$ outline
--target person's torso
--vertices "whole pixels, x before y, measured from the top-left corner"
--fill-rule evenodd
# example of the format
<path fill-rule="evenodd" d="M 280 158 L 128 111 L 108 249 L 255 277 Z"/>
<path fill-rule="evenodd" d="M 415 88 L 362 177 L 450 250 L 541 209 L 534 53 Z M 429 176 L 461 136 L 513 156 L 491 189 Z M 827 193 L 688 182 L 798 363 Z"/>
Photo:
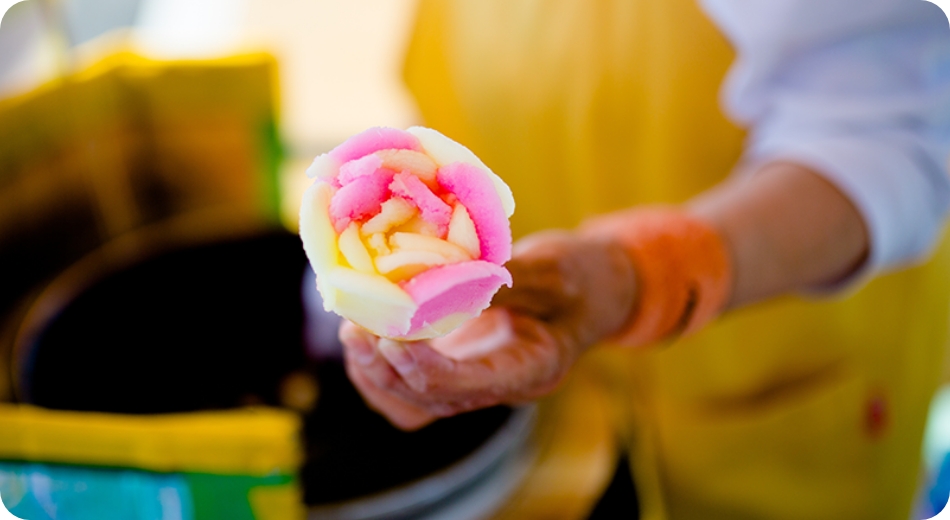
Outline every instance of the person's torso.
<path fill-rule="evenodd" d="M 730 313 L 697 335 L 646 351 L 597 352 L 595 364 L 615 386 L 634 441 L 634 466 L 645 496 L 646 516 L 664 513 L 674 518 L 893 518 L 907 511 L 916 480 L 917 451 L 929 396 L 940 377 L 950 294 L 950 251 L 944 246 L 927 266 L 883 276 L 850 295 L 818 298 L 786 297 Z M 718 104 L 719 86 L 734 56 L 729 44 L 692 0 L 423 0 L 408 57 L 405 75 L 428 124 L 467 145 L 512 186 L 518 207 L 512 221 L 515 237 L 544 228 L 573 226 L 589 215 L 639 204 L 681 202 L 724 179 L 740 157 L 744 132 L 727 121 Z"/>

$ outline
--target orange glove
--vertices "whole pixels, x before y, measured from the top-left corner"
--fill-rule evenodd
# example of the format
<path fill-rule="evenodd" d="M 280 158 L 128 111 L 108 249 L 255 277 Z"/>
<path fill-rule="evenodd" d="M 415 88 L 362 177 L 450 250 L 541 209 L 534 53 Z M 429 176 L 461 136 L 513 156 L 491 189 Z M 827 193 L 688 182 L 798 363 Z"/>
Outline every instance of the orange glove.
<path fill-rule="evenodd" d="M 732 287 L 732 272 L 728 250 L 716 230 L 704 222 L 682 211 L 670 208 L 644 208 L 614 213 L 586 221 L 580 231 L 587 236 L 610 238 L 621 242 L 635 267 L 639 283 L 639 303 L 623 331 L 614 337 L 613 341 L 629 346 L 639 346 L 651 344 L 675 334 L 688 334 L 698 330 L 721 312 L 728 301 Z"/>

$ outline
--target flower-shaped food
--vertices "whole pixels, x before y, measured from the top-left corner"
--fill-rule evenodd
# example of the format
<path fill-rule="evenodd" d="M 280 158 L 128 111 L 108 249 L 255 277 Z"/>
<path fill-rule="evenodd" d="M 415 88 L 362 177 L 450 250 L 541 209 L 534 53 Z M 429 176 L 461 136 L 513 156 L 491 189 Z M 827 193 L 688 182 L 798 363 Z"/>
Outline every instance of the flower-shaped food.
<path fill-rule="evenodd" d="M 427 339 L 446 334 L 487 307 L 500 285 L 511 285 L 511 274 L 502 266 L 511 256 L 511 234 L 508 219 L 514 211 L 514 201 L 509 187 L 465 147 L 429 128 L 413 127 L 405 131 L 391 128 L 372 128 L 352 137 L 325 155 L 318 156 L 306 173 L 316 180 L 303 197 L 299 229 L 305 250 L 317 276 L 317 285 L 328 311 L 333 311 L 380 336 L 405 340 Z"/>

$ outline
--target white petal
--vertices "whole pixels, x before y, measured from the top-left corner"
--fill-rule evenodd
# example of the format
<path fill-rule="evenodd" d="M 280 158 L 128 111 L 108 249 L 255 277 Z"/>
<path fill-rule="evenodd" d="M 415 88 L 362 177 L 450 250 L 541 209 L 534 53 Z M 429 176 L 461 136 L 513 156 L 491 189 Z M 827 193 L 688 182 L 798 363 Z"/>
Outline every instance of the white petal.
<path fill-rule="evenodd" d="M 444 256 L 438 253 L 430 251 L 424 251 L 402 250 L 386 255 L 376 257 L 375 262 L 377 270 L 391 280 L 400 281 L 410 278 L 432 267 L 452 263 Z"/>
<path fill-rule="evenodd" d="M 326 277 L 326 283 L 337 291 L 333 311 L 378 335 L 388 337 L 395 337 L 404 334 L 410 327 L 411 319 L 417 308 L 416 304 L 408 294 L 397 285 L 377 274 L 362 273 L 345 267 L 339 267 L 332 270 Z"/>
<path fill-rule="evenodd" d="M 323 154 L 316 157 L 306 171 L 307 177 L 328 181 L 336 177 L 339 172 L 340 164 L 335 160 L 326 154 Z"/>
<path fill-rule="evenodd" d="M 353 221 L 341 234 L 338 242 L 340 251 L 350 266 L 359 271 L 370 273 L 376 273 L 372 258 L 363 243 L 360 236 L 359 225 Z"/>
<path fill-rule="evenodd" d="M 447 236 L 448 241 L 464 249 L 473 259 L 477 259 L 481 257 L 480 246 L 480 242 L 473 222 L 466 208 L 460 204 L 456 204 L 450 221 Z"/>
<path fill-rule="evenodd" d="M 368 220 L 362 226 L 361 231 L 364 235 L 368 235 L 387 232 L 391 229 L 405 223 L 418 213 L 417 209 L 411 203 L 400 197 L 394 197 L 382 203 L 381 208 L 379 213 Z"/>
<path fill-rule="evenodd" d="M 329 216 L 329 206 L 333 191 L 333 187 L 321 181 L 315 181 L 305 192 L 303 196 L 300 211 L 299 231 L 304 249 L 318 277 L 335 267 L 340 265 L 337 244 L 337 237 Z"/>
<path fill-rule="evenodd" d="M 390 244 L 398 251 L 425 251 L 435 253 L 447 260 L 443 263 L 453 263 L 471 260 L 472 258 L 465 249 L 448 241 L 431 236 L 413 233 L 395 232 L 390 238 Z"/>
<path fill-rule="evenodd" d="M 418 138 L 423 149 L 433 160 L 441 166 L 455 162 L 467 163 L 478 167 L 484 170 L 491 180 L 496 191 L 500 198 L 506 217 L 511 217 L 515 208 L 515 202 L 509 186 L 489 168 L 472 152 L 467 148 L 437 131 L 426 127 L 414 126 L 406 131 Z"/>

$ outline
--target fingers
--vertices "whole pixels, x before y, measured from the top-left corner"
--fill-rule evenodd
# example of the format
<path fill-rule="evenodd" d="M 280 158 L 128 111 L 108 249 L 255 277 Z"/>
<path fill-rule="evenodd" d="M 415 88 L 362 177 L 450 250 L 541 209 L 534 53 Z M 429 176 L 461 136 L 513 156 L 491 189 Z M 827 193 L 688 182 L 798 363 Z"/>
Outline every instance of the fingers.
<path fill-rule="evenodd" d="M 441 338 L 439 348 L 478 351 L 484 349 L 479 355 L 460 360 L 448 357 L 425 342 L 401 342 L 377 338 L 349 324 L 341 329 L 341 338 L 346 346 L 348 374 L 369 404 L 383 413 L 395 424 L 405 428 L 432 417 L 442 417 L 499 404 L 524 402 L 549 392 L 562 378 L 573 361 L 542 322 L 497 309 L 489 311 L 462 327 L 455 337 Z"/>
<path fill-rule="evenodd" d="M 432 404 L 442 403 L 458 408 L 466 408 L 465 403 L 473 400 L 493 383 L 494 375 L 490 366 L 482 363 L 469 361 L 459 361 L 449 358 L 422 342 L 402 343 L 389 340 L 380 340 L 380 352 L 400 376 L 410 392 L 407 393 L 394 385 L 393 390 L 399 392 L 405 397 L 421 403 Z"/>
<path fill-rule="evenodd" d="M 574 350 L 562 341 L 558 330 L 545 322 L 526 316 L 507 313 L 510 320 L 510 340 L 484 357 L 482 362 L 495 368 L 495 385 L 506 398 L 505 402 L 510 403 L 532 400 L 547 394 L 561 381 L 575 360 Z"/>
<path fill-rule="evenodd" d="M 376 337 L 348 320 L 344 320 L 340 326 L 338 337 L 345 347 L 344 354 L 348 359 L 351 359 L 361 365 L 367 365 L 371 363 L 376 356 L 376 350 L 374 344 L 377 339 Z"/>
<path fill-rule="evenodd" d="M 496 306 L 504 306 L 518 312 L 543 319 L 548 319 L 562 312 L 577 294 L 578 289 L 567 274 L 569 266 L 565 266 L 566 252 L 570 247 L 572 235 L 565 231 L 548 231 L 528 236 L 515 244 L 512 259 L 505 265 L 512 275 L 513 283 L 511 288 L 502 287 L 493 299 L 492 304 Z"/>
<path fill-rule="evenodd" d="M 339 331 L 346 350 L 347 369 L 351 379 L 369 404 L 402 428 L 417 427 L 433 419 L 496 404 L 523 402 L 551 392 L 585 348 L 619 329 L 629 316 L 636 292 L 635 274 L 624 249 L 608 240 L 561 231 L 534 234 L 516 244 L 514 258 L 508 265 L 514 280 L 513 289 L 500 291 L 493 302 L 494 306 L 447 336 L 430 341 L 404 342 L 378 338 L 348 322 Z"/>
<path fill-rule="evenodd" d="M 369 407 L 380 413 L 385 417 L 395 426 L 401 429 L 409 431 L 418 429 L 434 421 L 437 417 L 425 410 L 410 403 L 403 401 L 392 394 L 375 386 L 366 376 L 351 363 L 346 364 L 347 373 L 351 380 L 360 392 Z"/>
<path fill-rule="evenodd" d="M 430 343 L 433 348 L 451 358 L 459 360 L 478 358 L 498 349 L 503 345 L 513 340 L 513 329 L 511 321 L 512 314 L 508 309 L 490 308 L 477 317 L 464 323 L 458 328 L 444 336 L 432 339 Z"/>
<path fill-rule="evenodd" d="M 371 383 L 373 387 L 393 393 L 407 395 L 411 395 L 411 393 L 403 380 L 390 363 L 381 355 L 378 346 L 380 339 L 368 332 L 346 321 L 341 327 L 340 338 L 344 345 L 344 351 L 348 374 L 357 373 L 361 376 L 359 380 Z"/>
<path fill-rule="evenodd" d="M 434 376 L 456 372 L 455 361 L 438 353 L 422 342 L 415 342 L 405 343 L 387 339 L 380 339 L 378 346 L 379 352 L 412 391 L 416 393 L 424 393 L 430 388 Z"/>
<path fill-rule="evenodd" d="M 425 342 L 400 343 L 388 340 L 380 340 L 379 350 L 402 379 L 410 394 L 398 385 L 391 386 L 403 398 L 421 405 L 446 405 L 457 411 L 529 399 L 549 389 L 565 372 L 572 361 L 543 323 L 526 317 L 510 314 L 507 310 L 494 309 L 466 324 L 459 332 L 434 342 L 443 352 L 472 352 L 476 354 L 462 359 L 451 359 Z"/>
<path fill-rule="evenodd" d="M 378 354 L 374 344 L 378 339 L 350 322 L 345 322 L 340 328 L 340 338 L 345 347 L 346 371 L 351 381 L 361 394 L 369 407 L 379 412 L 398 428 L 411 431 L 423 427 L 433 421 L 438 417 L 428 411 L 400 398 L 386 387 L 381 387 L 376 381 L 380 381 L 389 386 L 398 383 L 398 376 Z"/>
<path fill-rule="evenodd" d="M 579 234 L 561 231 L 538 233 L 518 242 L 513 259 L 508 265 L 513 277 L 512 289 L 499 293 L 492 303 L 542 320 L 565 335 L 563 341 L 584 348 L 616 333 L 626 324 L 635 306 L 637 295 L 636 275 L 632 261 L 622 246 L 610 236 L 582 230 Z M 627 221 L 605 218 L 613 231 Z"/>
<path fill-rule="evenodd" d="M 407 404 L 434 417 L 445 417 L 469 410 L 466 399 L 459 400 L 456 393 L 433 393 L 430 381 L 441 380 L 453 371 L 453 361 L 436 352 L 421 342 L 405 343 L 379 338 L 348 322 L 341 327 L 340 338 L 344 344 L 348 374 L 366 400 L 375 408 L 391 419 L 404 412 L 399 403 Z M 380 398 L 380 393 L 389 394 L 395 401 Z M 391 403 L 395 408 L 387 408 Z"/>
<path fill-rule="evenodd" d="M 506 266 L 512 276 L 512 287 L 501 287 L 492 300 L 492 306 L 503 306 L 520 313 L 545 319 L 559 314 L 568 303 L 564 296 L 564 282 L 560 267 L 557 259 L 516 259 L 510 261 Z"/>

